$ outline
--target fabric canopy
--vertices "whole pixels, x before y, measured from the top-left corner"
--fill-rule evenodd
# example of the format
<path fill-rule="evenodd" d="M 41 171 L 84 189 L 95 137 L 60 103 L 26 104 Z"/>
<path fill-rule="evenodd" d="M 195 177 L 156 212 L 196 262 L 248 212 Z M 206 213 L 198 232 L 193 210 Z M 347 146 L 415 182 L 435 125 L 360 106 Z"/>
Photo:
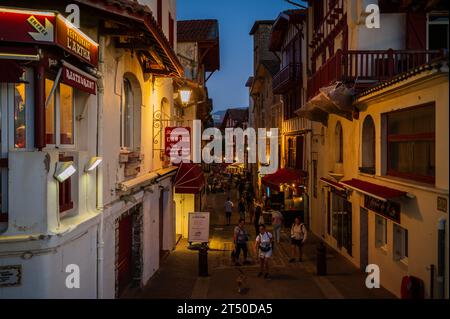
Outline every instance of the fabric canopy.
<path fill-rule="evenodd" d="M 178 170 L 176 175 L 174 184 L 175 188 L 175 192 L 181 194 L 197 194 L 201 191 L 205 184 L 205 180 L 204 175 L 202 169 L 199 164 L 187 163 L 181 163 Z"/>
<path fill-rule="evenodd" d="M 294 169 L 279 169 L 273 174 L 266 175 L 262 179 L 262 183 L 271 188 L 279 191 L 281 184 L 296 184 L 296 186 L 300 186 L 304 184 L 305 178 L 307 177 L 307 173 L 305 171 Z"/>
<path fill-rule="evenodd" d="M 19 83 L 22 76 L 24 72 L 24 70 L 17 62 L 10 60 L 4 60 L 0 59 L 0 83 Z"/>
<path fill-rule="evenodd" d="M 353 179 L 351 180 L 343 181 L 340 183 L 352 189 L 381 200 L 384 201 L 405 196 L 407 194 L 406 192 L 375 184 L 357 179 Z"/>

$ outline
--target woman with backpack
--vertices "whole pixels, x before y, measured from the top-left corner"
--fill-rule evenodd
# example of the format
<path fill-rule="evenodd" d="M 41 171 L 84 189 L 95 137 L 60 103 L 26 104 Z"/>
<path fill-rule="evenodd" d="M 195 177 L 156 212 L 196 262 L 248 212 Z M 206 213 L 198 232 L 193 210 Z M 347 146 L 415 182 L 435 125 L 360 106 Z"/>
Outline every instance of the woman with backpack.
<path fill-rule="evenodd" d="M 307 237 L 307 233 L 306 226 L 301 222 L 301 218 L 296 216 L 295 221 L 292 225 L 291 230 L 291 254 L 292 258 L 288 261 L 291 263 L 295 262 L 295 257 L 296 247 L 298 247 L 299 251 L 299 262 L 302 262 L 302 258 L 303 252 L 302 248 Z"/>
<path fill-rule="evenodd" d="M 259 234 L 256 239 L 255 244 L 255 248 L 258 254 L 260 261 L 260 271 L 257 277 L 261 277 L 264 272 L 264 278 L 269 279 L 269 261 L 272 255 L 273 249 L 273 237 L 271 233 L 267 232 L 264 224 L 259 225 L 259 226 Z"/>

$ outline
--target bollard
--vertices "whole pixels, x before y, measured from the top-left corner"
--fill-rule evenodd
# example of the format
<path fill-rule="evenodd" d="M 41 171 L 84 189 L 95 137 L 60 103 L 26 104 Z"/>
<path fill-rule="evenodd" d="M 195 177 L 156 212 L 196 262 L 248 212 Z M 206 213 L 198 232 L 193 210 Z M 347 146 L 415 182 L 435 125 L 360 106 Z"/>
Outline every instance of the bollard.
<path fill-rule="evenodd" d="M 199 276 L 202 277 L 207 277 L 208 275 L 208 250 L 207 246 L 202 245 L 199 249 Z"/>
<path fill-rule="evenodd" d="M 327 274 L 326 255 L 326 247 L 322 240 L 318 245 L 317 250 L 317 275 L 320 276 L 324 276 Z"/>

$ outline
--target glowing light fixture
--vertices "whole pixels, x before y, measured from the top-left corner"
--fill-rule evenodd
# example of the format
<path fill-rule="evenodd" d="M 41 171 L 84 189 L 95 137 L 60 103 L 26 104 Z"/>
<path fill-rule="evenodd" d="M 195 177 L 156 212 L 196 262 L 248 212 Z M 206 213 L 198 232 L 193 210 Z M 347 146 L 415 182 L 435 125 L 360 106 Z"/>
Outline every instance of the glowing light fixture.
<path fill-rule="evenodd" d="M 76 171 L 73 161 L 70 161 L 66 162 L 58 162 L 56 168 L 54 176 L 61 184 L 63 182 L 72 176 Z"/>
<path fill-rule="evenodd" d="M 191 87 L 190 89 L 186 84 L 181 87 L 179 91 L 180 95 L 180 98 L 183 105 L 187 105 L 190 101 L 192 93 Z"/>
<path fill-rule="evenodd" d="M 103 159 L 100 157 L 91 157 L 89 161 L 86 165 L 85 168 L 85 172 L 90 172 L 94 170 L 99 166 Z"/>

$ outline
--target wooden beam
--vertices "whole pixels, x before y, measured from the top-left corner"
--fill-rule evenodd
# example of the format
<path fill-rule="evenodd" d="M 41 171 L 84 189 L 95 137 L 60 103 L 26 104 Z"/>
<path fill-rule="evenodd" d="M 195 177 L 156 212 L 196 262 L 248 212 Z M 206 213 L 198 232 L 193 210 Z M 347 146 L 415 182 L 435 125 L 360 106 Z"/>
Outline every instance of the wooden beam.
<path fill-rule="evenodd" d="M 122 28 L 103 28 L 99 31 L 103 34 L 115 37 L 122 37 L 120 36 L 135 38 L 139 38 L 144 36 L 144 32 L 135 31 Z"/>

